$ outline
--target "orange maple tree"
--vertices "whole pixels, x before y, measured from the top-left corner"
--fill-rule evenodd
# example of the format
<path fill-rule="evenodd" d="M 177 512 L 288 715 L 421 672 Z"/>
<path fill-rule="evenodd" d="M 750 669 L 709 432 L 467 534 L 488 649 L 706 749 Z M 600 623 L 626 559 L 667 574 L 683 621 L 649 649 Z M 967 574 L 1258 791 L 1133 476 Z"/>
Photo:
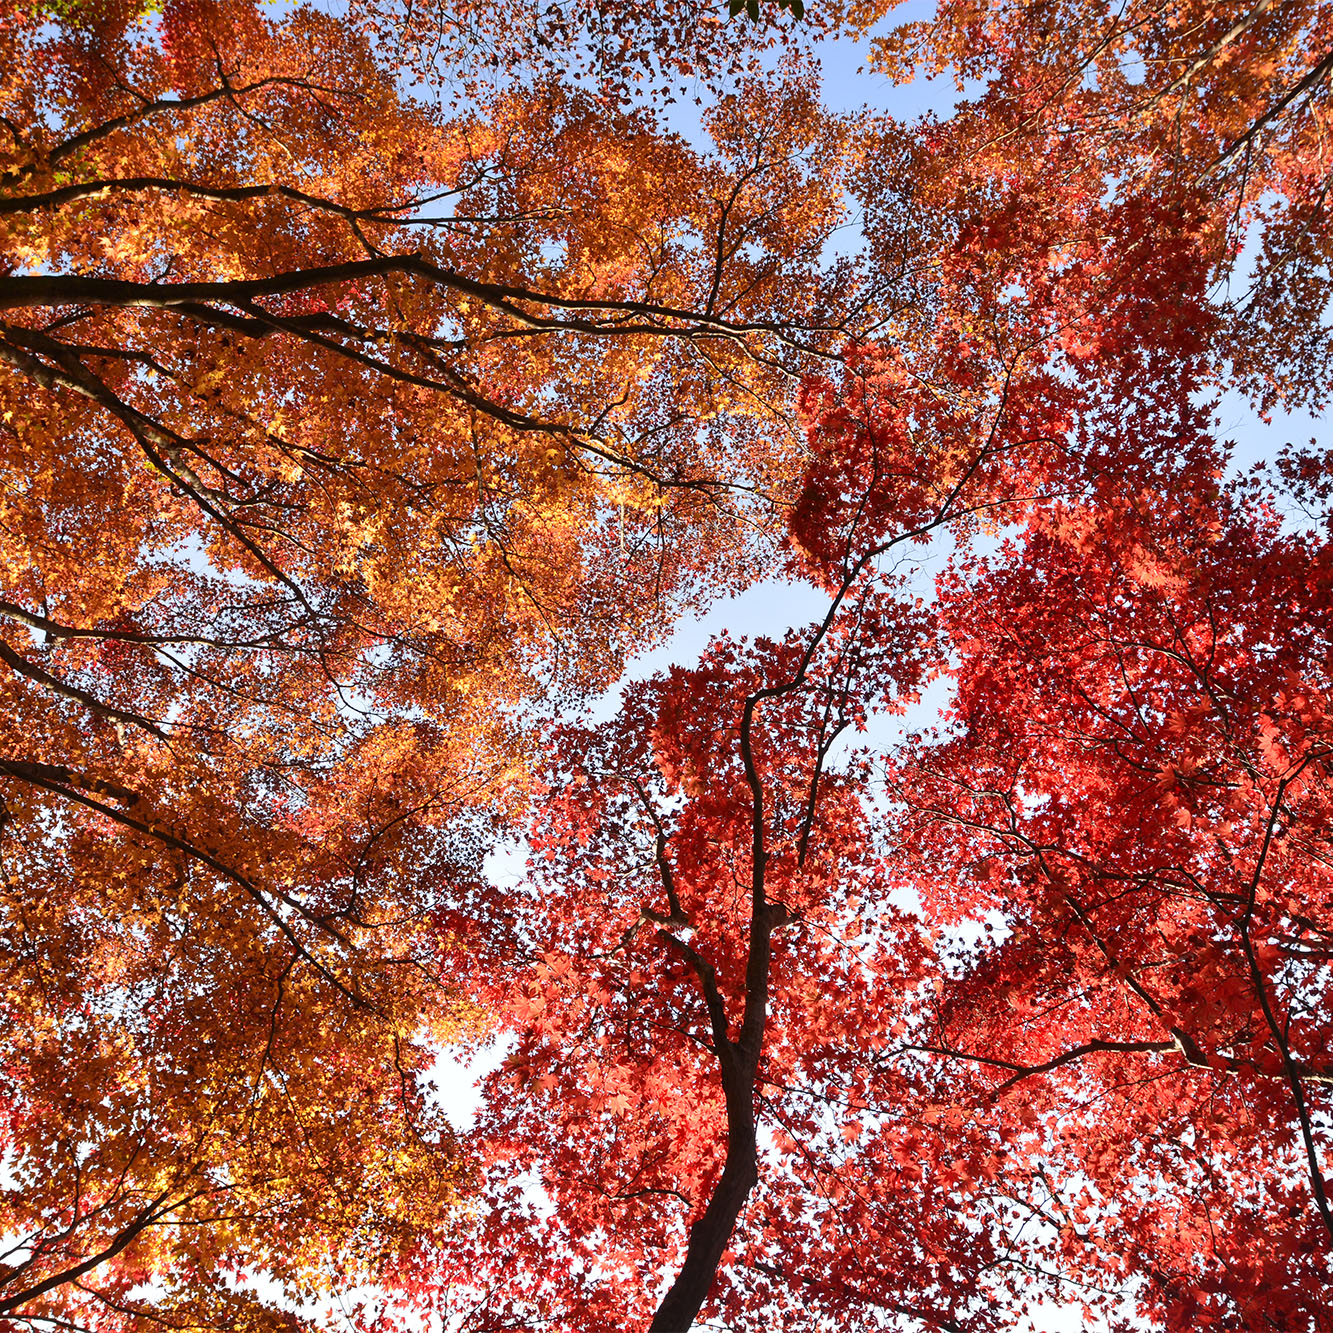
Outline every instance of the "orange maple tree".
<path fill-rule="evenodd" d="M 470 1170 L 419 1083 L 438 1046 L 478 1021 L 485 958 L 467 923 L 486 853 L 519 796 L 533 699 L 598 685 L 706 579 L 733 584 L 763 555 L 763 531 L 798 464 L 786 410 L 792 369 L 826 351 L 857 303 L 850 281 L 819 266 L 821 244 L 840 216 L 841 128 L 817 108 L 808 75 L 777 76 L 717 102 L 708 157 L 659 130 L 651 114 L 516 68 L 522 26 L 452 29 L 469 50 L 496 50 L 499 75 L 450 100 L 405 94 L 413 29 L 375 14 L 169 2 L 159 11 L 99 3 L 58 8 L 8 5 L 3 15 L 0 384 L 3 556 L 0 602 L 6 1043 L 3 1316 L 24 1325 L 288 1327 L 296 1303 L 390 1267 L 396 1250 L 445 1224 Z M 251 1272 L 280 1284 L 286 1311 L 246 1290 Z"/>

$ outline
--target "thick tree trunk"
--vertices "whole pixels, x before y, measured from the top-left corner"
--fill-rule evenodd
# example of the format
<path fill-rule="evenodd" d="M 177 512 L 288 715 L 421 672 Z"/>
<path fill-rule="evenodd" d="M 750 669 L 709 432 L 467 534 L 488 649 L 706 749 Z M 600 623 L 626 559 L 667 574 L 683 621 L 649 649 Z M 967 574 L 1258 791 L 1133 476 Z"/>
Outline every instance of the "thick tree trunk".
<path fill-rule="evenodd" d="M 677 1277 L 663 1299 L 650 1326 L 650 1333 L 687 1333 L 712 1287 L 720 1262 L 741 1211 L 758 1178 L 755 1125 L 753 1111 L 754 1070 L 737 1070 L 733 1078 L 724 1077 L 728 1114 L 728 1147 L 723 1171 L 705 1212 L 690 1230 L 686 1257 Z"/>
<path fill-rule="evenodd" d="M 764 875 L 767 858 L 763 841 L 762 788 L 749 750 L 749 721 L 757 695 L 750 697 L 742 730 L 742 745 L 755 808 L 751 933 L 747 960 L 745 1009 L 738 1040 L 731 1040 L 712 965 L 686 946 L 708 1003 L 715 1050 L 719 1061 L 726 1104 L 728 1139 L 724 1168 L 705 1211 L 691 1228 L 683 1267 L 660 1304 L 648 1333 L 687 1333 L 712 1288 L 720 1261 L 745 1203 L 758 1178 L 754 1095 L 767 1018 L 772 931 L 792 920 L 785 905 L 765 902 Z"/>

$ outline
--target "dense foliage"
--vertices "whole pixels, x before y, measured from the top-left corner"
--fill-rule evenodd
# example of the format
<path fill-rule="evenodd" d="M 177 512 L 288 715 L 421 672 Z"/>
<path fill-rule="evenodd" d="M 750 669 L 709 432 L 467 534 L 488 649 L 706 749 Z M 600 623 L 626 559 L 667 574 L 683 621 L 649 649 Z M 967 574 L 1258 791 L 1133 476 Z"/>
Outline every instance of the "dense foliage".
<path fill-rule="evenodd" d="M 1333 927 L 1333 482 L 1317 441 L 1240 476 L 1215 416 L 1221 394 L 1321 410 L 1328 382 L 1330 9 L 1325 3 L 956 5 L 885 35 L 885 3 L 709 5 L 700 0 L 308 5 L 6 0 L 0 10 L 0 1227 L 0 1330 L 683 1328 L 1009 1328 L 1039 1300 L 1081 1304 L 1114 1327 L 1333 1330 L 1333 1203 L 1329 1198 Z M 823 618 L 755 641 L 716 638 L 697 662 L 629 686 L 606 722 L 583 708 L 680 616 L 766 575 L 825 592 Z M 859 35 L 888 77 L 951 71 L 964 99 L 947 119 L 832 114 L 820 104 L 820 41 Z M 429 1082 L 441 1048 L 505 1042 L 472 1130 L 454 1130 Z M 488 873 L 487 856 L 508 838 L 531 852 L 521 884 Z M 701 104 L 700 133 L 673 130 L 676 98 Z M 937 722 L 917 702 L 943 680 L 952 702 Z"/>

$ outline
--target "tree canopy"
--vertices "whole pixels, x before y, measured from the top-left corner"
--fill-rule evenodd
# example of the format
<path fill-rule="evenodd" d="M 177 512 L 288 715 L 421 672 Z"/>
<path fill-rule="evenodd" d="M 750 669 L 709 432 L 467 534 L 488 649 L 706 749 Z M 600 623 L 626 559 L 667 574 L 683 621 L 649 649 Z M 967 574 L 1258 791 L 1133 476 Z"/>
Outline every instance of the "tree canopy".
<path fill-rule="evenodd" d="M 1325 448 L 1272 436 L 1268 467 L 1240 470 L 1218 411 L 1224 395 L 1322 413 L 1329 381 L 1330 8 L 1326 3 L 957 5 L 897 28 L 888 3 L 354 1 L 334 8 L 206 0 L 9 0 L 0 25 L 0 1330 L 180 1330 L 843 1329 L 1013 1328 L 1043 1301 L 1079 1306 L 1110 1328 L 1332 1330 L 1333 988 L 1333 483 Z M 819 620 L 711 642 L 698 659 L 613 691 L 628 661 L 685 617 L 765 578 L 820 590 Z M 883 78 L 952 74 L 962 100 L 946 117 L 828 110 L 817 63 L 830 38 L 854 39 Z M 471 1128 L 452 1125 L 431 1076 L 441 1050 L 499 1050 Z M 516 842 L 528 859 L 521 883 L 503 883 L 487 858 Z"/>

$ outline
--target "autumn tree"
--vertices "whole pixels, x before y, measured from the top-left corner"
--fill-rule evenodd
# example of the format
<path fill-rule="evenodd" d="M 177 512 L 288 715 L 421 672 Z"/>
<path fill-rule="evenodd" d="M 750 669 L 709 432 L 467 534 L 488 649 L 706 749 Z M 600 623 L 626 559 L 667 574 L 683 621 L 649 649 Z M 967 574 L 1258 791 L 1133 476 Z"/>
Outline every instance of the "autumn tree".
<path fill-rule="evenodd" d="M 1327 158 L 1323 137 L 1330 75 L 1326 6 L 1256 4 L 1235 7 L 942 7 L 934 20 L 899 30 L 880 45 L 881 68 L 900 74 L 947 67 L 985 84 L 930 140 L 951 163 L 938 178 L 958 211 L 958 259 L 944 263 L 982 294 L 1005 288 L 1004 306 L 1065 311 L 1072 372 L 1109 329 L 1105 257 L 1129 248 L 1177 259 L 1149 285 L 1163 310 L 1180 300 L 1180 274 L 1211 275 L 1210 301 L 1149 337 L 1155 365 L 1134 354 L 1114 417 L 1076 407 L 1089 444 L 1115 420 L 1119 441 L 1102 436 L 1085 481 L 1001 559 L 960 563 L 943 591 L 942 620 L 961 662 L 955 741 L 921 748 L 897 774 L 896 794 L 921 820 L 907 824 L 922 899 L 942 922 L 996 923 L 1003 942 L 981 952 L 940 1017 L 939 1047 L 974 1062 L 977 1095 L 1032 1098 L 1042 1115 L 1031 1143 L 1069 1183 L 1068 1199 L 1051 1198 L 1067 1271 L 1085 1278 L 1100 1263 L 1137 1292 L 1141 1314 L 1169 1327 L 1326 1327 L 1328 1230 L 1322 1017 L 1322 858 L 1318 837 L 1286 843 L 1288 786 L 1312 802 L 1297 824 L 1320 828 L 1325 743 L 1305 713 L 1287 736 L 1287 697 L 1317 701 L 1323 689 L 1323 537 L 1293 537 L 1253 493 L 1219 490 L 1226 457 L 1200 427 L 1204 386 L 1241 388 L 1262 404 L 1324 401 L 1327 381 Z M 1144 432 L 1142 405 L 1188 385 L 1165 369 L 1183 356 L 1194 365 L 1177 432 Z M 1312 448 L 1289 476 L 1326 493 L 1327 460 Z M 1165 466 L 1155 486 L 1139 491 L 1139 467 L 1154 451 Z"/>
<path fill-rule="evenodd" d="M 444 1225 L 471 1171 L 419 1084 L 436 1048 L 480 1020 L 490 947 L 469 926 L 487 850 L 520 801 L 533 700 L 595 686 L 701 586 L 734 583 L 764 555 L 766 527 L 796 469 L 788 408 L 792 371 L 828 351 L 860 305 L 849 271 L 826 272 L 820 247 L 841 214 L 842 129 L 817 109 L 810 76 L 793 70 L 718 101 L 710 119 L 717 151 L 701 156 L 614 92 L 637 55 L 582 91 L 550 78 L 514 13 L 506 30 L 466 6 L 415 13 L 492 71 L 418 98 L 402 89 L 430 72 L 424 34 L 402 14 L 170 2 L 157 10 L 99 2 L 3 12 L 0 384 L 4 538 L 0 601 L 6 1051 L 3 1104 L 6 1162 L 0 1312 L 12 1325 L 292 1327 L 295 1301 L 318 1300 L 388 1267 Z M 602 26 L 657 69 L 672 30 L 649 6 Z M 604 11 L 574 6 L 562 39 L 573 53 Z M 246 1289 L 254 1274 L 280 1284 L 285 1311 Z M 721 66 L 744 54 L 723 35 Z"/>
<path fill-rule="evenodd" d="M 520 967 L 507 1006 L 519 1043 L 493 1077 L 478 1139 L 492 1164 L 491 1205 L 469 1255 L 505 1255 L 493 1270 L 434 1250 L 417 1260 L 461 1326 L 688 1327 L 703 1308 L 732 1327 L 1004 1327 L 1037 1295 L 1080 1300 L 1119 1327 L 1327 1328 L 1327 923 L 1326 919 L 1328 552 L 1324 535 L 1289 535 L 1252 487 L 1147 491 L 1126 473 L 1118 506 L 1102 487 L 1019 504 L 1013 475 L 1057 459 L 1055 422 L 1036 432 L 1016 392 L 984 431 L 937 407 L 890 368 L 874 363 L 807 405 L 819 454 L 793 522 L 803 568 L 831 586 L 828 617 L 780 642 L 715 642 L 700 663 L 631 688 L 614 722 L 560 731 L 534 847 Z M 934 526 L 975 523 L 998 499 L 1026 528 L 991 557 L 960 556 L 934 610 L 906 596 L 884 559 Z M 910 737 L 887 757 L 838 750 L 840 735 L 904 701 L 952 656 L 959 692 L 944 734 Z M 1178 456 L 1216 478 L 1223 460 L 1198 410 Z M 985 440 L 949 459 L 943 440 Z"/>
<path fill-rule="evenodd" d="M 715 643 L 697 670 L 677 670 L 629 693 L 615 722 L 559 732 L 533 842 L 530 899 L 521 919 L 525 953 L 504 1007 L 520 1043 L 495 1075 L 478 1136 L 480 1153 L 494 1162 L 490 1210 L 466 1260 L 435 1250 L 421 1260 L 433 1300 L 446 1276 L 464 1326 L 491 1328 L 554 1318 L 561 1326 L 687 1328 L 706 1302 L 741 1327 L 906 1316 L 937 1328 L 984 1327 L 1003 1317 L 982 1271 L 998 1266 L 995 1199 L 973 1189 L 1000 1169 L 1004 1130 L 968 1126 L 965 1107 L 936 1090 L 930 1065 L 889 1059 L 919 1015 L 939 961 L 923 923 L 893 903 L 894 884 L 875 829 L 872 764 L 838 754 L 839 739 L 877 711 L 902 709 L 939 659 L 929 612 L 892 563 L 932 533 L 966 528 L 1023 505 L 1028 485 L 1060 471 L 1067 425 L 1039 358 L 1004 360 L 945 332 L 934 349 L 937 382 L 925 382 L 882 348 L 858 353 L 840 381 L 810 382 L 804 400 L 812 456 L 791 521 L 790 569 L 829 588 L 825 619 L 778 642 Z M 536 1182 L 554 1205 L 549 1221 L 537 1223 L 524 1190 Z M 504 1255 L 493 1271 L 474 1256 Z"/>

